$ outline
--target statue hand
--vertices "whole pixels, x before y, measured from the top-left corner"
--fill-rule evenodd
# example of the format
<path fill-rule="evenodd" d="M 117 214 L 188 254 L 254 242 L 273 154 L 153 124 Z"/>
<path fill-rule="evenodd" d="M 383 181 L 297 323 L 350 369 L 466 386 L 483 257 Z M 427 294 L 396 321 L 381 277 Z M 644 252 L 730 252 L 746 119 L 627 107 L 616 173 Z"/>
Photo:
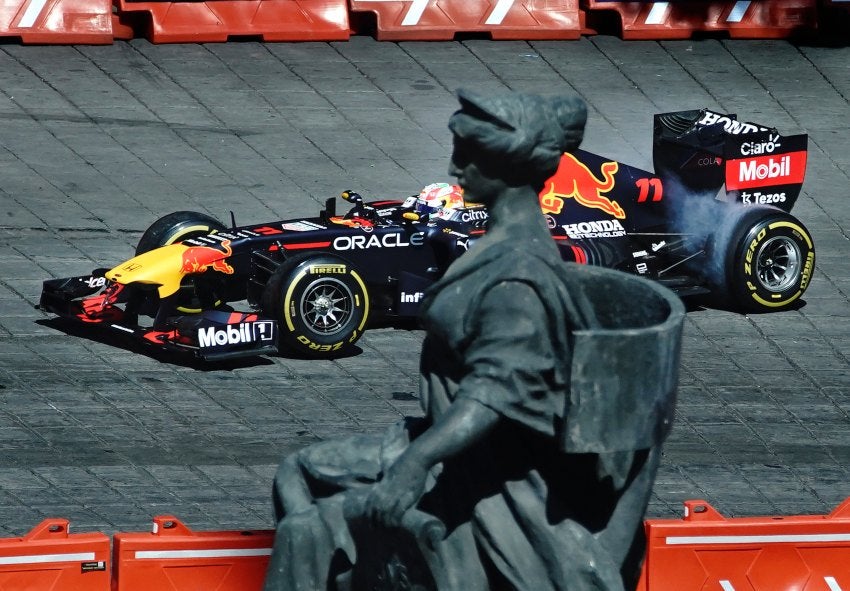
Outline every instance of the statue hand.
<path fill-rule="evenodd" d="M 425 466 L 409 457 L 402 456 L 387 471 L 382 479 L 374 485 L 367 497 L 365 505 L 365 515 L 374 523 L 390 527 L 400 527 L 405 512 L 412 508 L 420 499 L 424 491 L 428 471 Z"/>

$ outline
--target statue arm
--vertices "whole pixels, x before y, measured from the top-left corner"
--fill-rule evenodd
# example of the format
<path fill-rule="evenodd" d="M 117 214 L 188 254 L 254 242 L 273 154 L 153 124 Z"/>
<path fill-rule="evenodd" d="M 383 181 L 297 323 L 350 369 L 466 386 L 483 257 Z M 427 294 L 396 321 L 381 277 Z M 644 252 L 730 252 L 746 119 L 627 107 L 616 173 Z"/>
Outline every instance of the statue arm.
<path fill-rule="evenodd" d="M 452 404 L 445 414 L 419 437 L 413 441 L 405 452 L 387 470 L 380 481 L 373 486 L 366 502 L 366 514 L 376 521 L 388 526 L 399 526 L 406 511 L 416 504 L 424 492 L 427 477 L 431 467 L 458 453 L 483 437 L 499 422 L 500 416 L 493 410 L 473 400 L 461 400 Z"/>
<path fill-rule="evenodd" d="M 495 287 L 483 298 L 477 312 L 475 331 L 465 352 L 466 377 L 461 380 L 456 397 L 443 414 L 433 418 L 431 426 L 412 442 L 396 462 L 387 469 L 381 481 L 374 486 L 366 504 L 367 514 L 377 522 L 393 526 L 398 526 L 405 511 L 414 506 L 423 493 L 427 476 L 431 468 L 468 448 L 483 438 L 506 416 L 512 417 L 516 408 L 525 405 L 534 409 L 531 415 L 538 416 L 537 402 L 527 399 L 529 389 L 536 393 L 542 386 L 540 376 L 549 373 L 553 360 L 547 338 L 545 310 L 534 289 L 525 283 L 508 281 Z"/>

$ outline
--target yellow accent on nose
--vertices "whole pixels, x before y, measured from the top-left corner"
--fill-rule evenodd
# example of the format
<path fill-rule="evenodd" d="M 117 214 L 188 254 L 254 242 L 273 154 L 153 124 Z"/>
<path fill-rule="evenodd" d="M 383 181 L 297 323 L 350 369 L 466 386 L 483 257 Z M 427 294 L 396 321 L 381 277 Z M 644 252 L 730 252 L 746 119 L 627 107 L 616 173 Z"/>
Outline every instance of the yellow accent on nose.
<path fill-rule="evenodd" d="M 171 244 L 147 252 L 130 259 L 108 271 L 105 275 L 107 279 L 126 285 L 134 283 L 157 285 L 159 296 L 164 298 L 174 294 L 178 291 L 182 279 L 185 274 L 183 270 L 183 254 L 190 248 L 182 244 Z"/>

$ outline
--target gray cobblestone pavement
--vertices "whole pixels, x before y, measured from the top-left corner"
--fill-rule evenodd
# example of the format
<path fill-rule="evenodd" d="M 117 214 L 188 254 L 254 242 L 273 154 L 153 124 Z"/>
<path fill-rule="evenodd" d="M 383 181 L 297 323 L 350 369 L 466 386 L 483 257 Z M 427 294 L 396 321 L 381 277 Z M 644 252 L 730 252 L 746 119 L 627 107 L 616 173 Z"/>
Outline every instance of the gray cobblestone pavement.
<path fill-rule="evenodd" d="M 722 41 L 628 42 L 601 36 L 569 42 L 378 43 L 367 37 L 336 43 L 156 46 L 141 40 L 101 47 L 0 46 L 0 527 L 0 536 L 19 536 L 47 516 L 70 518 L 75 531 L 147 531 L 153 514 L 174 514 L 196 529 L 271 528 L 269 486 L 278 457 L 307 443 L 347 433 L 379 431 L 405 414 L 415 413 L 420 332 L 395 328 L 370 331 L 361 341 L 362 354 L 335 361 L 305 361 L 279 357 L 207 367 L 165 362 L 111 343 L 66 332 L 34 308 L 43 278 L 82 274 L 129 257 L 142 231 L 157 217 L 180 208 L 207 212 L 226 220 L 233 209 L 242 223 L 316 213 L 324 199 L 350 187 L 373 197 L 407 196 L 429 182 L 445 180 L 450 139 L 445 122 L 455 108 L 454 89 L 461 85 L 484 91 L 578 92 L 591 108 L 585 148 L 651 169 L 651 116 L 656 112 L 706 106 L 810 136 L 808 176 L 795 214 L 812 230 L 818 249 L 816 276 L 801 309 L 760 316 L 696 309 L 687 316 L 677 419 L 650 507 L 651 517 L 679 517 L 683 499 L 705 498 L 726 515 L 826 513 L 850 494 L 850 240 L 850 48 L 796 46 L 783 41 Z"/>

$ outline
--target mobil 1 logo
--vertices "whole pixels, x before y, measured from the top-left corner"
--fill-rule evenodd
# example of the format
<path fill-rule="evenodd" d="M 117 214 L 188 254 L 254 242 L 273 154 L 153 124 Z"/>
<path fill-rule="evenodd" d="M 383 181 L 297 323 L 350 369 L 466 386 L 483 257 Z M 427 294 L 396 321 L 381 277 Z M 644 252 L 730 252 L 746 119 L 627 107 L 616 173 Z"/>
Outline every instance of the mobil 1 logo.
<path fill-rule="evenodd" d="M 222 326 L 210 326 L 198 329 L 198 343 L 201 348 L 206 348 L 253 344 L 272 344 L 275 340 L 275 321 L 262 321 L 244 322 Z"/>

